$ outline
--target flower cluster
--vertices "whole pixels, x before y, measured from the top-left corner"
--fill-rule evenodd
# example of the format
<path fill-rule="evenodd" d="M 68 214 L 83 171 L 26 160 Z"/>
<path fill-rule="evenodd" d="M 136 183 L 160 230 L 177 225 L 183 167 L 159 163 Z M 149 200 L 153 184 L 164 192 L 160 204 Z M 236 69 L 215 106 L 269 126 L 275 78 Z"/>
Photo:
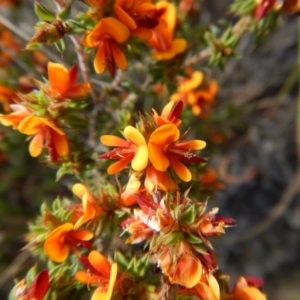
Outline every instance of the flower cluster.
<path fill-rule="evenodd" d="M 121 49 L 121 45 L 128 41 L 131 36 L 147 41 L 150 46 L 154 48 L 152 57 L 158 60 L 167 60 L 184 51 L 187 45 L 185 39 L 173 39 L 176 21 L 176 11 L 175 7 L 172 3 L 165 1 L 160 1 L 155 4 L 150 0 L 135 0 L 125 1 L 121 0 L 113 1 L 102 1 L 84 0 L 92 9 L 90 14 L 93 18 L 99 21 L 90 32 L 85 35 L 82 41 L 83 45 L 89 48 L 97 48 L 94 60 L 94 68 L 97 73 L 103 73 L 107 67 L 112 77 L 116 71 L 116 67 L 124 71 L 127 66 L 127 60 L 125 54 Z"/>
<path fill-rule="evenodd" d="M 299 13 L 298 1 L 247 0 L 247 5 L 236 5 L 237 16 L 250 16 L 250 20 L 241 22 L 247 29 L 229 27 L 223 34 L 217 29 L 202 24 L 195 29 L 189 19 L 192 14 L 198 15 L 202 4 L 192 0 L 169 1 L 165 0 L 88 0 L 78 1 L 56 0 L 51 11 L 35 0 L 34 11 L 40 20 L 35 26 L 36 31 L 25 49 L 34 50 L 46 44 L 54 44 L 64 60 L 70 63 L 77 56 L 78 66 L 68 67 L 56 62 L 51 62 L 40 52 L 33 52 L 34 73 L 42 73 L 47 79 L 38 82 L 28 74 L 10 81 L 1 79 L 0 90 L 1 115 L 0 123 L 28 136 L 30 156 L 38 158 L 47 149 L 46 164 L 58 168 L 57 180 L 66 174 L 76 175 L 76 179 L 65 179 L 66 184 L 72 192 L 69 196 L 58 197 L 50 204 L 42 203 L 40 216 L 30 224 L 24 248 L 40 259 L 42 266 L 40 273 L 37 265 L 30 270 L 25 279 L 18 282 L 11 292 L 10 300 L 34 300 L 63 299 L 78 297 L 91 291 L 91 300 L 130 299 L 155 300 L 159 299 L 218 300 L 267 300 L 261 289 L 264 282 L 256 278 L 241 276 L 231 289 L 228 276 L 221 271 L 211 238 L 222 236 L 227 228 L 237 225 L 235 219 L 218 215 L 219 207 L 209 206 L 209 195 L 225 186 L 218 180 L 217 172 L 207 165 L 211 144 L 195 137 L 204 136 L 206 141 L 214 140 L 223 141 L 215 128 L 202 129 L 202 122 L 209 126 L 218 85 L 203 73 L 208 73 L 201 60 L 223 66 L 227 57 L 232 56 L 242 31 L 250 30 L 250 21 L 260 22 L 271 11 L 289 13 Z M 6 65 L 16 61 L 20 68 L 27 70 L 27 62 L 14 57 L 22 49 L 9 30 L 0 24 L 0 68 L 6 69 L 3 74 L 11 74 Z M 107 70 L 114 79 L 111 84 L 97 78 Z M 89 54 L 94 51 L 93 66 L 96 74 L 90 72 L 88 62 Z M 130 72 L 116 75 L 117 69 L 126 70 L 130 59 L 133 63 Z M 144 99 L 144 110 L 137 116 L 130 112 L 140 110 Z M 6 9 L 16 1 L 5 0 Z M 153 96 L 154 83 L 160 92 Z M 77 83 L 80 71 L 84 82 Z M 187 124 L 187 115 L 196 120 Z M 117 122 L 122 132 L 116 134 Z M 0 140 L 9 131 L 5 128 Z M 162 107 L 161 111 L 155 109 L 156 105 Z M 75 45 L 76 53 L 70 53 Z M 145 73 L 139 78 L 140 71 Z"/>
<path fill-rule="evenodd" d="M 115 136 L 105 135 L 100 138 L 103 145 L 117 147 L 110 151 L 101 155 L 100 158 L 105 159 L 114 159 L 119 161 L 112 164 L 108 169 L 108 174 L 114 174 L 120 172 L 130 163 L 132 170 L 128 184 L 125 191 L 122 195 L 123 204 L 127 206 L 136 203 L 135 198 L 133 195 L 139 191 L 145 190 L 146 192 L 150 193 L 159 189 L 166 192 L 177 190 L 177 185 L 169 174 L 172 170 L 182 181 L 189 182 L 192 178 L 192 174 L 184 163 L 195 163 L 206 162 L 203 158 L 192 152 L 203 149 L 207 144 L 201 140 L 194 140 L 182 141 L 183 137 L 178 127 L 181 123 L 179 118 L 183 107 L 183 101 L 171 102 L 165 107 L 159 116 L 155 110 L 149 120 L 142 119 L 136 128 L 128 125 L 123 132 L 125 140 Z M 146 177 L 142 186 L 140 180 L 143 176 Z"/>
<path fill-rule="evenodd" d="M 199 71 L 194 71 L 189 78 L 185 78 L 181 80 L 176 92 L 170 98 L 171 101 L 182 101 L 186 105 L 190 105 L 194 115 L 200 115 L 204 117 L 208 117 L 210 108 L 214 103 L 216 94 L 218 87 L 216 81 L 208 82 L 203 73 Z"/>
<path fill-rule="evenodd" d="M 0 114 L 0 122 L 5 126 L 10 126 L 22 133 L 29 136 L 31 140 L 29 147 L 29 152 L 32 157 L 37 157 L 42 153 L 43 148 L 47 148 L 52 161 L 55 162 L 60 158 L 69 154 L 69 147 L 67 137 L 64 131 L 61 129 L 63 121 L 57 111 L 61 111 L 64 107 L 68 107 L 68 104 L 71 100 L 85 97 L 88 94 L 90 87 L 89 83 L 76 84 L 78 74 L 78 70 L 76 66 L 68 71 L 63 65 L 49 62 L 48 67 L 48 74 L 49 82 L 46 84 L 36 81 L 37 84 L 41 90 L 31 92 L 30 94 L 16 94 L 6 88 L 2 88 L 2 94 L 5 98 L 2 97 L 6 103 L 16 101 L 9 106 L 13 112 L 6 115 Z"/>

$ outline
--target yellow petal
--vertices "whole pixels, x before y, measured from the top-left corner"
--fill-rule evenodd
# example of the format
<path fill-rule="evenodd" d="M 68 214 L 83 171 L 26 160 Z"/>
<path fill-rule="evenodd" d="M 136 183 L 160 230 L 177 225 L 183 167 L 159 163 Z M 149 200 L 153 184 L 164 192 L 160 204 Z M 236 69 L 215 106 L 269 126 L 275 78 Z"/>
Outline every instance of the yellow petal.
<path fill-rule="evenodd" d="M 199 71 L 194 71 L 196 72 L 193 72 L 192 76 L 189 80 L 185 80 L 182 84 L 181 83 L 178 89 L 178 92 L 187 92 L 192 90 L 195 89 L 200 86 L 204 79 L 204 77 L 203 73 Z"/>
<path fill-rule="evenodd" d="M 91 220 L 95 217 L 96 213 L 96 211 L 92 204 L 88 201 L 88 195 L 86 192 L 83 196 L 82 201 L 84 212 L 82 216 L 78 219 L 74 226 L 74 230 L 76 230 L 80 227 L 85 223 Z"/>
<path fill-rule="evenodd" d="M 29 152 L 32 157 L 36 157 L 40 155 L 42 153 L 44 140 L 44 135 L 38 132 L 33 138 L 30 143 L 29 148 Z"/>
<path fill-rule="evenodd" d="M 134 157 L 131 163 L 132 167 L 132 169 L 139 172 L 144 170 L 147 167 L 148 163 L 148 150 L 147 145 L 140 145 L 138 147 Z"/>
<path fill-rule="evenodd" d="M 110 300 L 112 296 L 114 286 L 116 281 L 118 268 L 117 263 L 113 263 L 113 264 L 111 268 L 109 284 L 107 293 L 106 300 Z"/>
<path fill-rule="evenodd" d="M 135 127 L 131 126 L 126 126 L 124 130 L 124 135 L 126 138 L 128 140 L 132 142 L 136 145 L 146 145 L 146 142 L 144 137 Z"/>
<path fill-rule="evenodd" d="M 80 183 L 77 183 L 73 185 L 72 189 L 72 193 L 76 195 L 78 198 L 82 199 L 84 194 L 88 192 L 88 190 L 84 185 Z"/>

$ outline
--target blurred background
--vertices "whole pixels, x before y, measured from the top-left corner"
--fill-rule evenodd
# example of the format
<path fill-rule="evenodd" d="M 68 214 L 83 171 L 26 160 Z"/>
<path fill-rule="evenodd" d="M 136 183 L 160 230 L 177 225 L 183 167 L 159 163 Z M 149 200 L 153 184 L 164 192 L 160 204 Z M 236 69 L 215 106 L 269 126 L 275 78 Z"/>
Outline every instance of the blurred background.
<path fill-rule="evenodd" d="M 258 48 L 253 48 L 253 38 L 250 34 L 243 37 L 237 51 L 244 54 L 242 59 L 230 59 L 224 72 L 215 69 L 213 76 L 218 82 L 220 86 L 214 109 L 218 112 L 229 105 L 234 112 L 222 121 L 229 132 L 226 140 L 218 145 L 218 149 L 209 161 L 217 172 L 220 181 L 224 184 L 224 188 L 216 193 L 210 205 L 220 206 L 220 214 L 238 220 L 238 226 L 227 230 L 227 235 L 214 241 L 220 267 L 235 280 L 240 275 L 257 276 L 265 280 L 264 290 L 270 300 L 300 300 L 300 294 L 300 167 L 299 163 L 300 151 L 300 120 L 300 99 L 299 88 L 300 74 L 299 69 L 300 53 L 300 28 L 297 15 L 280 21 L 277 27 Z M 69 193 L 70 180 L 66 176 L 59 182 L 55 182 L 55 170 L 45 166 L 43 159 L 33 159 L 29 155 L 22 135 L 1 125 L 0 133 L 0 299 L 5 299 L 12 286 L 14 277 L 20 279 L 24 273 L 34 262 L 26 252 L 19 251 L 24 245 L 23 236 L 27 230 L 27 224 L 38 215 L 40 204 L 44 201 L 52 201 L 58 195 L 65 195 Z M 6 8 L 0 8 L 0 25 L 6 18 L 20 31 L 13 33 L 17 42 L 23 48 L 32 33 L 36 17 L 32 11 L 32 1 L 19 1 L 23 9 L 12 8 L 13 13 Z M 205 24 L 216 23 L 219 18 L 231 18 L 227 13 L 230 0 L 203 1 L 198 19 Z M 17 57 L 8 53 L 4 42 L 9 38 L 5 37 L 0 29 L 0 58 L 8 54 L 11 68 L 8 73 L 0 62 L 0 83 L 17 72 L 23 73 L 25 67 Z M 23 18 L 26 13 L 26 25 L 20 22 Z"/>

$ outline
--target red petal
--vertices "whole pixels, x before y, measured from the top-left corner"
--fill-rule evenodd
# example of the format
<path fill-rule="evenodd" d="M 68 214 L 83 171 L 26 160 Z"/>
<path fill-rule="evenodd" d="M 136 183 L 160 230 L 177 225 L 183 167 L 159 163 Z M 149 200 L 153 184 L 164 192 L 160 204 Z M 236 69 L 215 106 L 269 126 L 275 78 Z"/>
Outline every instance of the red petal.
<path fill-rule="evenodd" d="M 49 288 L 50 282 L 49 274 L 47 269 L 45 269 L 39 273 L 32 283 L 29 289 L 28 294 L 29 299 L 42 300 L 44 300 L 43 299 Z"/>

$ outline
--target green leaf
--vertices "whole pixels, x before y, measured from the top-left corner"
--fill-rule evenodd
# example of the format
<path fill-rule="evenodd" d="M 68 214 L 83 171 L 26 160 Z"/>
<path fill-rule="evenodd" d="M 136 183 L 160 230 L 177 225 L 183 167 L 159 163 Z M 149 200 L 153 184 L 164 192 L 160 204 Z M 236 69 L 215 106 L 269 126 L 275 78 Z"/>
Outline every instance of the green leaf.
<path fill-rule="evenodd" d="M 49 10 L 42 5 L 36 1 L 35 1 L 34 5 L 34 9 L 36 14 L 39 18 L 41 20 L 46 22 L 50 22 L 54 20 L 55 20 L 56 17 L 54 13 L 49 11 Z"/>

